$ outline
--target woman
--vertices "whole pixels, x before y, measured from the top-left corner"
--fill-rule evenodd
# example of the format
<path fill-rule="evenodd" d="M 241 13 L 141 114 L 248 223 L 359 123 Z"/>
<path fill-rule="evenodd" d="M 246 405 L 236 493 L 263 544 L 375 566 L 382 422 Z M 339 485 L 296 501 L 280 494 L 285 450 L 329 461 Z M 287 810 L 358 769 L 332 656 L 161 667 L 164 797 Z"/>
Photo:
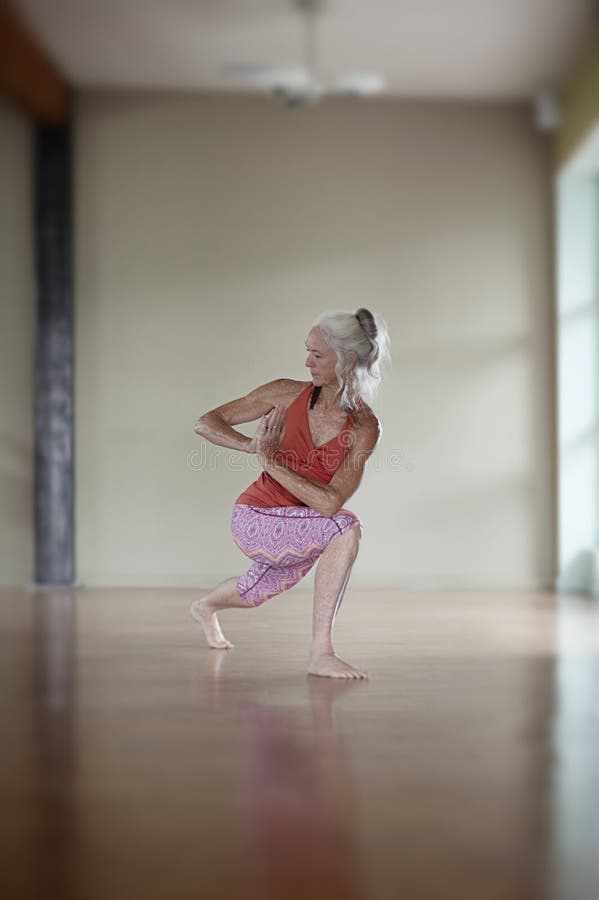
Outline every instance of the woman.
<path fill-rule="evenodd" d="M 308 672 L 315 675 L 364 679 L 368 674 L 337 657 L 332 646 L 332 626 L 341 603 L 358 549 L 362 525 L 357 516 L 342 506 L 360 485 L 366 461 L 380 439 L 381 424 L 363 398 L 372 396 L 380 380 L 380 366 L 388 356 L 388 335 L 384 321 L 363 307 L 354 314 L 341 311 L 321 314 L 308 334 L 306 366 L 310 369 L 311 382 L 280 378 L 259 387 L 247 395 L 201 415 L 193 430 L 214 444 L 257 454 L 263 469 L 259 478 L 237 498 L 232 515 L 232 534 L 239 548 L 255 562 L 244 575 L 229 578 L 191 606 L 191 614 L 201 623 L 210 646 L 221 650 L 233 647 L 222 631 L 216 613 L 224 608 L 250 608 L 294 586 L 316 564 L 313 618 L 313 633 Z M 231 427 L 261 418 L 253 439 Z"/>

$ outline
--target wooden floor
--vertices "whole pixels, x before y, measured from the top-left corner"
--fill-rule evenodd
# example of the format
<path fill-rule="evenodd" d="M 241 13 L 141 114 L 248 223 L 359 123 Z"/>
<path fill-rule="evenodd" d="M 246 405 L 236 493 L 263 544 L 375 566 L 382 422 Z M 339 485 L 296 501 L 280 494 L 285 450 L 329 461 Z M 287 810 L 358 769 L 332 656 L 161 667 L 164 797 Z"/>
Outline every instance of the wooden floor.
<path fill-rule="evenodd" d="M 595 900 L 599 895 L 599 615 L 597 602 L 574 596 L 502 591 L 368 591 L 349 588 L 334 631 L 338 653 L 371 673 L 367 681 L 344 682 L 305 674 L 311 623 L 311 594 L 299 587 L 254 610 L 228 610 L 221 617 L 224 633 L 237 645 L 230 651 L 209 650 L 187 607 L 200 592 L 150 589 L 0 590 L 2 724 L 2 880 L 9 883 L 2 896 L 96 900 L 236 898 L 358 900 L 513 900 Z"/>

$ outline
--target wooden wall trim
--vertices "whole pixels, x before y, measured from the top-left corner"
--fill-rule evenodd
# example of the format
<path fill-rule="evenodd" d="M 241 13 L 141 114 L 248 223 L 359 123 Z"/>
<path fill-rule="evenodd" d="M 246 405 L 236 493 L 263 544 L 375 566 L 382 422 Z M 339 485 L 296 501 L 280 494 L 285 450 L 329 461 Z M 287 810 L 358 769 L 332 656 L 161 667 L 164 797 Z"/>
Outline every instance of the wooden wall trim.
<path fill-rule="evenodd" d="M 62 124 L 69 118 L 69 87 L 62 74 L 34 36 L 4 1 L 0 0 L 0 92 L 37 121 L 50 124 Z"/>

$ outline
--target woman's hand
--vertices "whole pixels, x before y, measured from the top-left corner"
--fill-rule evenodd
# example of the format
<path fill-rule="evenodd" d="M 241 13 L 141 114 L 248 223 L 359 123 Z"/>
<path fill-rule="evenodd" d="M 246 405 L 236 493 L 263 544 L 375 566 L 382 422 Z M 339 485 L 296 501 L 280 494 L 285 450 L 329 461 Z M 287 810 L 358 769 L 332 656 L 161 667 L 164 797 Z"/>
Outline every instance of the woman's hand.
<path fill-rule="evenodd" d="M 277 405 L 264 415 L 260 421 L 255 435 L 248 449 L 257 453 L 263 466 L 273 462 L 279 445 L 283 438 L 285 433 L 284 415 L 285 409 L 282 405 Z"/>

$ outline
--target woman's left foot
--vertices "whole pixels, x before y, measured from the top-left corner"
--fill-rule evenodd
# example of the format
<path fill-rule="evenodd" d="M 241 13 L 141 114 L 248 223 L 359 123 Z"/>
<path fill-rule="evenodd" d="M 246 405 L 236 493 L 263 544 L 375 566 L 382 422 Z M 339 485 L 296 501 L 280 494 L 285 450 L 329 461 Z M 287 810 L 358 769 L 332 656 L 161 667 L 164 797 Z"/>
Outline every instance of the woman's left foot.
<path fill-rule="evenodd" d="M 308 669 L 308 674 L 328 677 L 360 679 L 368 678 L 368 673 L 355 667 L 341 659 L 333 652 L 326 652 L 318 654 L 311 654 Z"/>
<path fill-rule="evenodd" d="M 190 612 L 193 618 L 201 624 L 208 642 L 210 646 L 216 649 L 230 649 L 234 647 L 234 644 L 224 637 L 219 621 L 215 612 L 205 603 L 205 599 L 202 598 L 193 602 L 190 608 Z"/>

